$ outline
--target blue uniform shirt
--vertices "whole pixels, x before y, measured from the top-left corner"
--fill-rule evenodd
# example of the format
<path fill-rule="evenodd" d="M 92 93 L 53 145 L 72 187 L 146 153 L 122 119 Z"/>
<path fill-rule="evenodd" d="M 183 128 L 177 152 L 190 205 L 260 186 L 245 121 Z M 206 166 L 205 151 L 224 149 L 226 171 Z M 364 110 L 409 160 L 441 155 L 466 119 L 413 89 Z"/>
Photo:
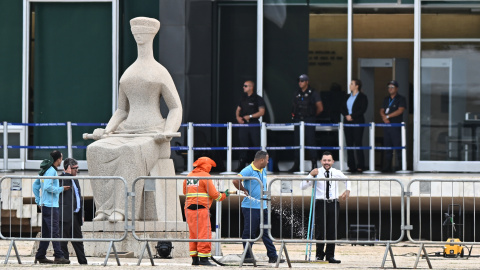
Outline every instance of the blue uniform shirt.
<path fill-rule="evenodd" d="M 243 199 L 241 207 L 244 208 L 260 209 L 261 189 L 262 188 L 257 180 L 243 179 L 243 185 L 253 199 L 247 197 Z M 252 164 L 244 168 L 239 174 L 239 176 L 248 177 L 257 177 L 262 181 L 263 185 L 263 190 L 266 191 L 267 189 L 267 174 L 266 169 L 258 169 L 254 166 L 252 161 Z M 263 201 L 263 209 L 266 209 L 267 207 L 266 201 Z"/>
<path fill-rule="evenodd" d="M 38 205 L 42 206 L 51 207 L 59 207 L 59 194 L 63 191 L 63 187 L 59 186 L 59 179 L 36 179 L 33 184 L 33 192 L 35 196 L 35 201 Z M 54 167 L 50 167 L 43 176 L 58 176 L 56 171 Z M 40 197 L 40 189 L 43 191 Z"/>

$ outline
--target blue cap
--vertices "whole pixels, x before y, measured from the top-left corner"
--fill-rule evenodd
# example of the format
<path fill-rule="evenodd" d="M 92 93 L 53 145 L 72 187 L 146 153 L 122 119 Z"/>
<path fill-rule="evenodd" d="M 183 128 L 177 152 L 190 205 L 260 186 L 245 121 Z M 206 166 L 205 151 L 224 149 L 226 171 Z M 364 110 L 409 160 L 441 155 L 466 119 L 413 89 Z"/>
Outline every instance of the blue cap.
<path fill-rule="evenodd" d="M 399 86 L 398 82 L 395 80 L 391 80 L 388 84 L 387 82 L 387 87 L 389 85 L 393 85 L 398 88 Z"/>
<path fill-rule="evenodd" d="M 309 81 L 309 77 L 305 74 L 303 74 L 299 76 L 299 80 L 302 81 Z"/>

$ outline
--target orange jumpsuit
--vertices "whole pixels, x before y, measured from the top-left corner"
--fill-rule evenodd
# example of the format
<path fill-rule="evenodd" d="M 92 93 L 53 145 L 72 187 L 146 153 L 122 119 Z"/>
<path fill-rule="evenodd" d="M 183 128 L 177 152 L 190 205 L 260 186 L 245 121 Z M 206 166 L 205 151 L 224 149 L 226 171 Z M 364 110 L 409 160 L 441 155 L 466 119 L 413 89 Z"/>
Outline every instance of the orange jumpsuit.
<path fill-rule="evenodd" d="M 183 187 L 183 192 L 186 196 L 185 209 L 185 213 L 189 230 L 189 239 L 211 239 L 211 231 L 210 214 L 209 210 L 213 200 L 222 201 L 226 198 L 226 194 L 217 191 L 211 179 L 190 179 L 184 180 Z M 190 177 L 204 177 L 208 176 L 212 166 L 216 166 L 214 161 L 207 157 L 201 157 L 192 165 L 196 167 L 192 172 L 187 175 Z M 189 242 L 190 256 L 207 257 L 211 257 L 211 242 Z"/>

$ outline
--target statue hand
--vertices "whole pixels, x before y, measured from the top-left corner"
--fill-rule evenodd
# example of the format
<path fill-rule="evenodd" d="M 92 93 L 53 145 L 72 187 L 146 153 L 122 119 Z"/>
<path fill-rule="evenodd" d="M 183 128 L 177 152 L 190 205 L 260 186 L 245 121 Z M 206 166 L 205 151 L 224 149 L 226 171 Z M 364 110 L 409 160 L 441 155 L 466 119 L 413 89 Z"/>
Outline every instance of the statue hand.
<path fill-rule="evenodd" d="M 154 136 L 154 140 L 158 143 L 165 142 L 169 142 L 173 139 L 172 138 L 171 136 L 166 136 L 165 134 L 159 133 Z"/>
<path fill-rule="evenodd" d="M 92 135 L 93 135 L 93 139 L 96 140 L 102 139 L 101 138 L 105 133 L 105 129 L 100 128 L 96 128 L 98 129 L 95 129 Z"/>

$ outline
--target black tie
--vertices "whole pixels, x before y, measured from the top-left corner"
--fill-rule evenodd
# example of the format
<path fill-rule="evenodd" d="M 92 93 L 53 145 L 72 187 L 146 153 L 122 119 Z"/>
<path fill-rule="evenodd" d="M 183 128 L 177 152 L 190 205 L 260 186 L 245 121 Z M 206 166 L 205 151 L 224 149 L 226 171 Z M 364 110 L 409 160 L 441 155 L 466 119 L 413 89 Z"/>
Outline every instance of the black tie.
<path fill-rule="evenodd" d="M 329 195 L 330 187 L 330 183 L 327 179 L 326 184 L 326 199 L 328 200 L 330 198 Z M 325 176 L 328 180 L 329 176 L 329 171 L 325 171 Z"/>

